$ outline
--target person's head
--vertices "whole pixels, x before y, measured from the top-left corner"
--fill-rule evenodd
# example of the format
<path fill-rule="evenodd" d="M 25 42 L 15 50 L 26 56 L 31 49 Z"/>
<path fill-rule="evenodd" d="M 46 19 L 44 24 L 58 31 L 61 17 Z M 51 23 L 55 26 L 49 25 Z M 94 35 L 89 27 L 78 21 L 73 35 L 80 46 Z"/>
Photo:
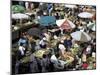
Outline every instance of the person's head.
<path fill-rule="evenodd" d="M 69 36 L 68 35 L 67 40 L 71 40 L 71 36 Z"/>
<path fill-rule="evenodd" d="M 63 44 L 59 44 L 59 49 L 62 50 L 66 50 L 65 46 Z"/>
<path fill-rule="evenodd" d="M 44 53 L 43 56 L 43 58 L 46 58 L 47 57 Z"/>
<path fill-rule="evenodd" d="M 31 35 L 28 35 L 28 39 L 31 41 L 33 38 Z"/>
<path fill-rule="evenodd" d="M 23 46 L 23 43 L 20 43 L 20 46 Z"/>

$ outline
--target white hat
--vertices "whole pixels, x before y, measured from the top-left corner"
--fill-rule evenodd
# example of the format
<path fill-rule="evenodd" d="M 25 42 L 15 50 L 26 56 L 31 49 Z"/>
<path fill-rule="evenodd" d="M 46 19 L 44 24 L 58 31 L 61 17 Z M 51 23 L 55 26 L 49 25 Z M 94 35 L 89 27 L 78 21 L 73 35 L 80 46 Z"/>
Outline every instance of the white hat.
<path fill-rule="evenodd" d="M 43 12 L 43 15 L 47 15 L 47 13 L 45 12 Z"/>
<path fill-rule="evenodd" d="M 64 43 L 64 40 L 61 40 L 61 43 Z"/>
<path fill-rule="evenodd" d="M 59 38 L 55 35 L 54 34 L 54 39 L 58 39 Z"/>
<path fill-rule="evenodd" d="M 45 37 L 42 39 L 46 41 L 47 40 Z"/>

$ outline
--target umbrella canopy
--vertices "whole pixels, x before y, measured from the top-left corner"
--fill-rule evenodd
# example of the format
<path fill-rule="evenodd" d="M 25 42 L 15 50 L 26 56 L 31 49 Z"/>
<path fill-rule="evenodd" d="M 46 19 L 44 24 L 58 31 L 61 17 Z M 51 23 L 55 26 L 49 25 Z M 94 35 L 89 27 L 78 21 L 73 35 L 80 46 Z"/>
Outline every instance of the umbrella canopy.
<path fill-rule="evenodd" d="M 77 31 L 75 32 L 74 32 L 71 34 L 72 38 L 78 41 L 85 42 L 87 42 L 91 40 L 91 37 L 86 33 L 81 31 Z"/>
<path fill-rule="evenodd" d="M 60 19 L 62 20 L 57 20 L 56 22 L 57 26 L 63 29 L 70 29 L 75 28 L 75 24 L 73 24 L 70 20 L 66 19 Z"/>
<path fill-rule="evenodd" d="M 29 29 L 27 33 L 32 36 L 36 36 L 37 37 L 42 38 L 41 34 L 42 36 L 42 31 L 40 29 L 36 28 L 32 28 L 30 29 Z"/>
<path fill-rule="evenodd" d="M 15 13 L 21 13 L 25 12 L 25 8 L 23 6 L 19 5 L 13 5 L 12 8 L 12 12 Z"/>
<path fill-rule="evenodd" d="M 81 12 L 83 13 L 79 13 L 78 16 L 82 18 L 92 18 L 93 16 L 94 15 L 88 12 Z"/>
<path fill-rule="evenodd" d="M 51 16 L 42 16 L 39 20 L 40 25 L 47 26 L 56 24 L 56 20 L 55 17 Z"/>
<path fill-rule="evenodd" d="M 29 19 L 29 16 L 25 14 L 19 13 L 15 13 L 17 14 L 12 14 L 12 18 L 15 19 Z"/>
<path fill-rule="evenodd" d="M 94 23 L 90 23 L 86 26 L 93 31 L 96 31 L 96 24 Z"/>
<path fill-rule="evenodd" d="M 65 7 L 69 8 L 73 8 L 72 9 L 77 7 L 74 5 L 67 5 L 69 4 L 65 5 Z"/>

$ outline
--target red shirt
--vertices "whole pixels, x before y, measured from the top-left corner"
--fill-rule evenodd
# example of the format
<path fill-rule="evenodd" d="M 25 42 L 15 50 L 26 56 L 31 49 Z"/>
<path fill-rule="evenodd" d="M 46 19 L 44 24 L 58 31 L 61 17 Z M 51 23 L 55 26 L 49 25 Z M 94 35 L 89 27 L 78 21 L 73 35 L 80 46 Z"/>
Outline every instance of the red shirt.
<path fill-rule="evenodd" d="M 82 65 L 83 69 L 87 69 L 88 65 L 89 64 L 85 63 Z"/>

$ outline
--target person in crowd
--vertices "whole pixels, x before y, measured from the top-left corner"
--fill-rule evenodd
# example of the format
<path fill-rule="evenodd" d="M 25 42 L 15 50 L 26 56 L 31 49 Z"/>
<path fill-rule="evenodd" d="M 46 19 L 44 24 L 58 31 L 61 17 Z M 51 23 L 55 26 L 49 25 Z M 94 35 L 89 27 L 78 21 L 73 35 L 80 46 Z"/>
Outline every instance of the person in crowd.
<path fill-rule="evenodd" d="M 38 66 L 36 58 L 33 54 L 31 54 L 30 59 L 30 67 L 31 73 L 37 73 L 39 69 L 38 70 Z"/>
<path fill-rule="evenodd" d="M 83 62 L 82 67 L 83 70 L 86 70 L 88 67 L 89 66 L 87 62 Z"/>
<path fill-rule="evenodd" d="M 72 45 L 72 41 L 70 36 L 66 36 L 68 37 L 64 40 L 64 46 L 69 49 L 70 49 Z"/>
<path fill-rule="evenodd" d="M 18 43 L 19 47 L 21 44 L 22 42 L 23 44 L 26 48 L 28 44 L 28 40 L 27 37 L 25 33 L 22 33 L 22 35 L 19 40 Z"/>
<path fill-rule="evenodd" d="M 41 48 L 46 48 L 47 46 L 47 39 L 45 37 L 41 40 L 40 40 L 39 44 Z"/>
<path fill-rule="evenodd" d="M 59 12 L 55 13 L 55 18 L 58 20 L 60 17 L 59 13 L 57 13 Z"/>
<path fill-rule="evenodd" d="M 21 43 L 18 50 L 19 52 L 19 56 L 20 54 L 21 58 L 25 55 L 25 50 L 26 50 L 23 43 Z"/>
<path fill-rule="evenodd" d="M 58 46 L 58 47 L 60 51 L 61 56 L 63 56 L 66 50 L 65 45 L 64 47 L 63 43 L 60 43 Z M 62 40 L 61 42 L 63 42 Z"/>
<path fill-rule="evenodd" d="M 46 37 L 46 38 L 49 43 L 50 39 L 51 36 L 49 32 L 46 32 L 42 34 Z"/>
<path fill-rule="evenodd" d="M 61 61 L 60 63 L 57 58 L 59 58 L 57 56 L 53 54 L 54 55 L 51 55 L 50 59 L 53 65 L 53 71 L 60 71 L 64 69 L 64 65 L 61 65 Z"/>
<path fill-rule="evenodd" d="M 24 48 L 23 43 L 20 43 L 20 45 L 16 54 L 16 58 L 15 69 L 15 74 L 21 73 L 20 72 L 20 70 L 21 66 L 20 68 L 21 64 L 21 60 L 25 55 L 25 46 Z"/>
<path fill-rule="evenodd" d="M 32 37 L 34 36 L 28 35 L 26 36 L 28 40 L 28 43 L 27 48 L 28 46 L 27 50 L 31 50 L 33 53 L 35 50 L 36 43 L 34 38 Z"/>
<path fill-rule="evenodd" d="M 42 72 L 48 72 L 49 70 L 50 65 L 49 67 L 50 64 L 50 60 L 47 55 L 44 54 L 43 57 L 43 59 L 41 60 Z"/>
<path fill-rule="evenodd" d="M 36 44 L 35 49 L 36 51 L 40 49 L 41 49 L 39 44 L 40 40 L 39 38 L 37 41 L 36 39 Z"/>
<path fill-rule="evenodd" d="M 31 42 L 30 40 L 31 50 L 33 52 L 37 51 L 35 50 L 36 44 L 36 43 L 33 39 Z"/>
<path fill-rule="evenodd" d="M 87 56 L 91 56 L 92 52 L 91 53 L 92 49 L 91 45 L 88 45 L 86 49 L 86 52 Z"/>

